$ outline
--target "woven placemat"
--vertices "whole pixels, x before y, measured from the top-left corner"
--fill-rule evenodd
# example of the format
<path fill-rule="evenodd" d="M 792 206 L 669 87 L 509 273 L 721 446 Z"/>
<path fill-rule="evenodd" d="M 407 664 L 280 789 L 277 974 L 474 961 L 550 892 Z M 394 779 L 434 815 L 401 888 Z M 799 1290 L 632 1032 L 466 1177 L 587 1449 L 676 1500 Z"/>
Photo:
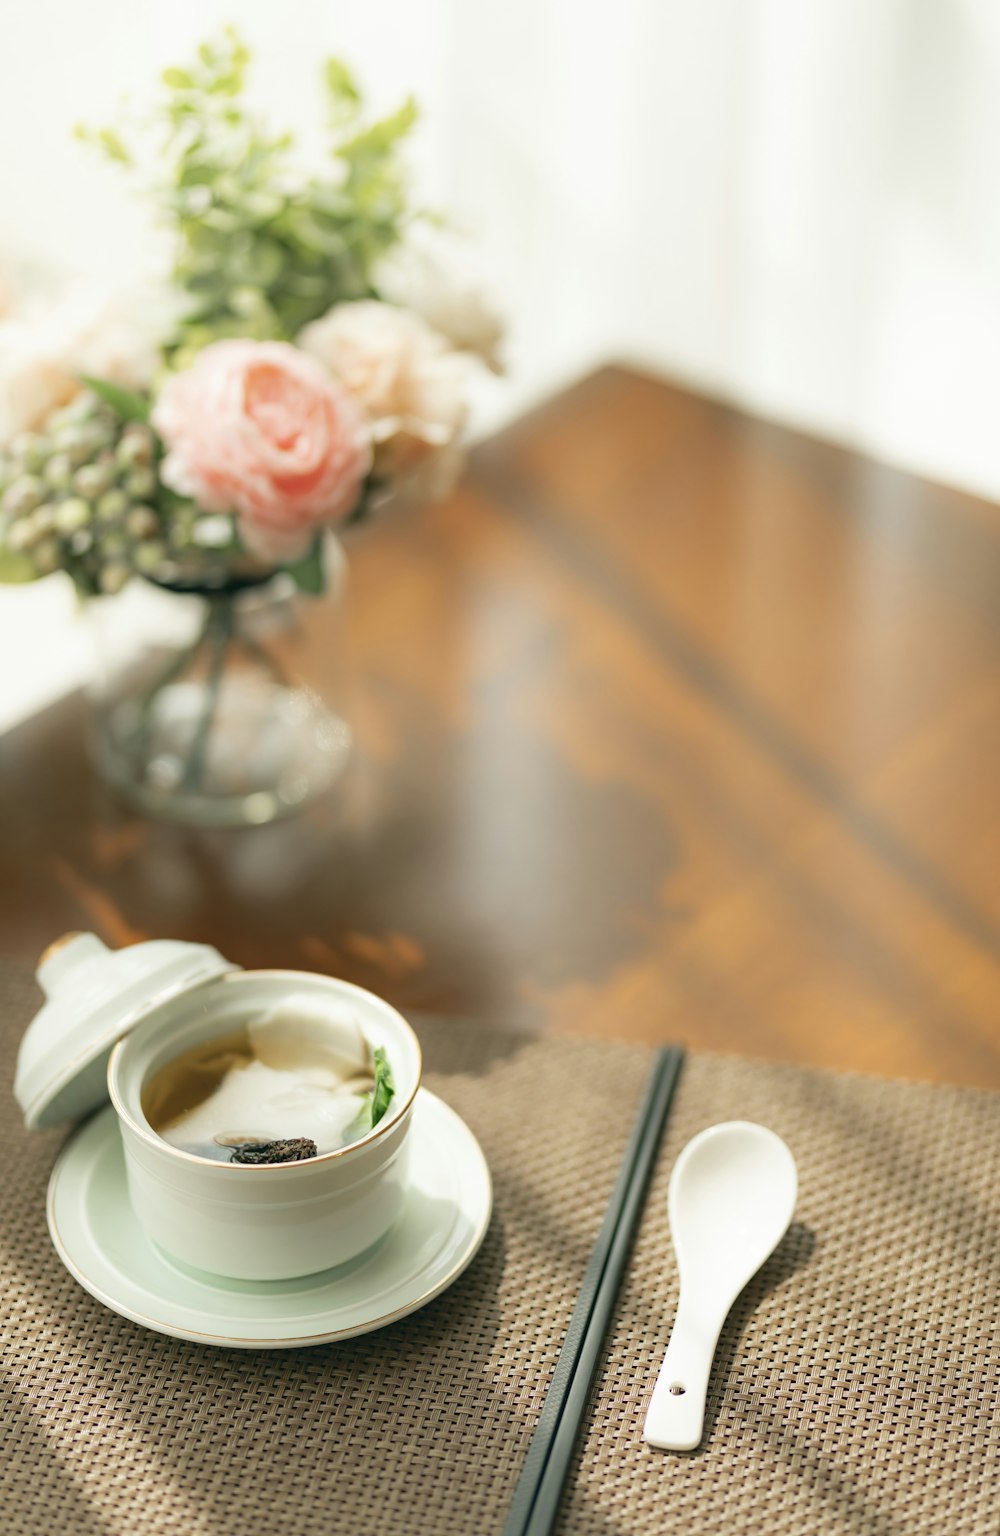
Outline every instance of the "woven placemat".
<path fill-rule="evenodd" d="M 688 1060 L 557 1526 L 573 1536 L 645 1533 L 910 1536 L 997 1533 L 1000 1512 L 1000 1095 L 853 1078 L 697 1054 Z M 155 1336 L 105 1310 L 71 1280 L 50 1248 L 44 1217 L 46 1183 L 61 1135 L 26 1135 L 11 1100 L 2 1119 L 2 1314 L 7 1341 L 0 1457 L 0 1503 L 8 1536 L 57 1532 L 205 1536 L 352 1536 L 380 1532 L 433 1536 L 500 1531 L 652 1058 L 644 1048 L 487 1034 L 467 1024 L 421 1024 L 431 1084 L 472 1126 L 493 1169 L 497 1207 L 483 1250 L 453 1288 L 422 1311 L 382 1332 L 343 1344 L 285 1352 L 231 1352 Z M 720 1342 L 703 1448 L 686 1456 L 653 1451 L 640 1441 L 641 1424 L 678 1295 L 665 1215 L 668 1171 L 683 1142 L 707 1124 L 730 1117 L 763 1120 L 788 1140 L 800 1164 L 798 1217 L 783 1244 L 737 1304 Z M 10 1083 L 16 1043 L 38 997 L 25 969 L 0 965 L 1 1069 Z"/>

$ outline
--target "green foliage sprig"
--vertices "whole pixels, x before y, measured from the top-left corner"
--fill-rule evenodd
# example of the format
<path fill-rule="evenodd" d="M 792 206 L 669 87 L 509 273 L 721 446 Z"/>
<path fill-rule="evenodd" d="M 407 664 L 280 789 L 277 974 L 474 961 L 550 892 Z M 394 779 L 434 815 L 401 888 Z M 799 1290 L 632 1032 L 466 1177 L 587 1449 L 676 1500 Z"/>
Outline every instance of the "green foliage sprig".
<path fill-rule="evenodd" d="M 372 272 L 377 260 L 398 241 L 409 218 L 407 183 L 400 150 L 418 117 L 412 98 L 378 121 L 367 121 L 362 94 L 350 69 L 341 60 L 329 59 L 323 73 L 329 131 L 329 169 L 309 175 L 295 167 L 292 134 L 273 135 L 247 110 L 244 95 L 250 52 L 232 28 L 219 40 L 201 45 L 192 63 L 164 71 L 165 98 L 153 115 L 157 172 L 155 186 L 162 219 L 175 238 L 173 278 L 191 301 L 166 351 L 173 366 L 184 366 L 198 349 L 217 339 L 233 336 L 288 340 L 337 303 L 373 295 Z M 134 127 L 80 132 L 115 162 L 139 168 L 143 163 Z"/>

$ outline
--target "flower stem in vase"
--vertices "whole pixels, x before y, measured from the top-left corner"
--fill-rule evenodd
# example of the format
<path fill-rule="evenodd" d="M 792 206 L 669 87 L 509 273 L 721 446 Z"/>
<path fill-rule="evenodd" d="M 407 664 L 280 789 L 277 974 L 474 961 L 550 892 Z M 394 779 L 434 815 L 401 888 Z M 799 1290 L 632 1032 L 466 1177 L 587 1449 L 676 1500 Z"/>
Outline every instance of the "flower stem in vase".
<path fill-rule="evenodd" d="M 293 686 L 292 680 L 280 661 L 270 650 L 244 631 L 240 631 L 236 637 L 249 657 L 259 665 L 280 686 L 287 689 Z"/>
<path fill-rule="evenodd" d="M 203 705 L 192 740 L 191 748 L 179 787 L 186 792 L 202 785 L 211 732 L 218 708 L 227 652 L 233 635 L 234 622 L 231 604 L 227 598 L 210 599 L 208 616 L 203 634 L 209 648 L 209 670 L 205 688 Z"/>
<path fill-rule="evenodd" d="M 195 660 L 202 647 L 206 644 L 212 621 L 210 612 L 193 641 L 177 653 L 144 693 L 138 703 L 138 721 L 136 739 L 142 755 L 146 755 L 148 741 L 157 705 L 171 684 L 178 680 Z"/>

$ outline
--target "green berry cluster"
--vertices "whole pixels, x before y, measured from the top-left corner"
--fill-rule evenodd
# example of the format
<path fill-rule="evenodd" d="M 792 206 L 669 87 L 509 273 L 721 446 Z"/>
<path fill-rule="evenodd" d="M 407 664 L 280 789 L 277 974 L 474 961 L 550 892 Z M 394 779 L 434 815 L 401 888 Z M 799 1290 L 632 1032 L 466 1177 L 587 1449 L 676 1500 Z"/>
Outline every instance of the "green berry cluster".
<path fill-rule="evenodd" d="M 124 420 L 89 390 L 49 417 L 43 431 L 18 435 L 0 453 L 0 542 L 8 555 L 23 563 L 24 580 L 65 568 L 85 595 L 118 592 L 134 571 L 150 575 L 159 569 L 178 539 L 191 536 L 182 519 L 171 517 L 169 527 L 158 507 L 158 442 L 151 428 L 143 422 Z"/>

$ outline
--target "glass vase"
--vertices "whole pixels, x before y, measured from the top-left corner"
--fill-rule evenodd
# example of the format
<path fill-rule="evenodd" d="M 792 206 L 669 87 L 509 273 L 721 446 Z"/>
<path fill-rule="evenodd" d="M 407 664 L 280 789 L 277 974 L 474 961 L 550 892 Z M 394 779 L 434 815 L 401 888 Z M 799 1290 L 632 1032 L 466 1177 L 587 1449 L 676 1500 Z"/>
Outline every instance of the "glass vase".
<path fill-rule="evenodd" d="M 345 687 L 344 560 L 338 545 L 330 541 L 327 592 L 318 598 L 302 595 L 285 572 L 237 580 L 206 590 L 135 580 L 120 594 L 92 601 L 98 664 L 92 694 L 92 755 L 100 773 L 121 796 L 147 815 L 199 827 L 236 827 L 266 823 L 304 807 L 335 784 L 347 763 L 352 735 L 342 712 Z"/>

